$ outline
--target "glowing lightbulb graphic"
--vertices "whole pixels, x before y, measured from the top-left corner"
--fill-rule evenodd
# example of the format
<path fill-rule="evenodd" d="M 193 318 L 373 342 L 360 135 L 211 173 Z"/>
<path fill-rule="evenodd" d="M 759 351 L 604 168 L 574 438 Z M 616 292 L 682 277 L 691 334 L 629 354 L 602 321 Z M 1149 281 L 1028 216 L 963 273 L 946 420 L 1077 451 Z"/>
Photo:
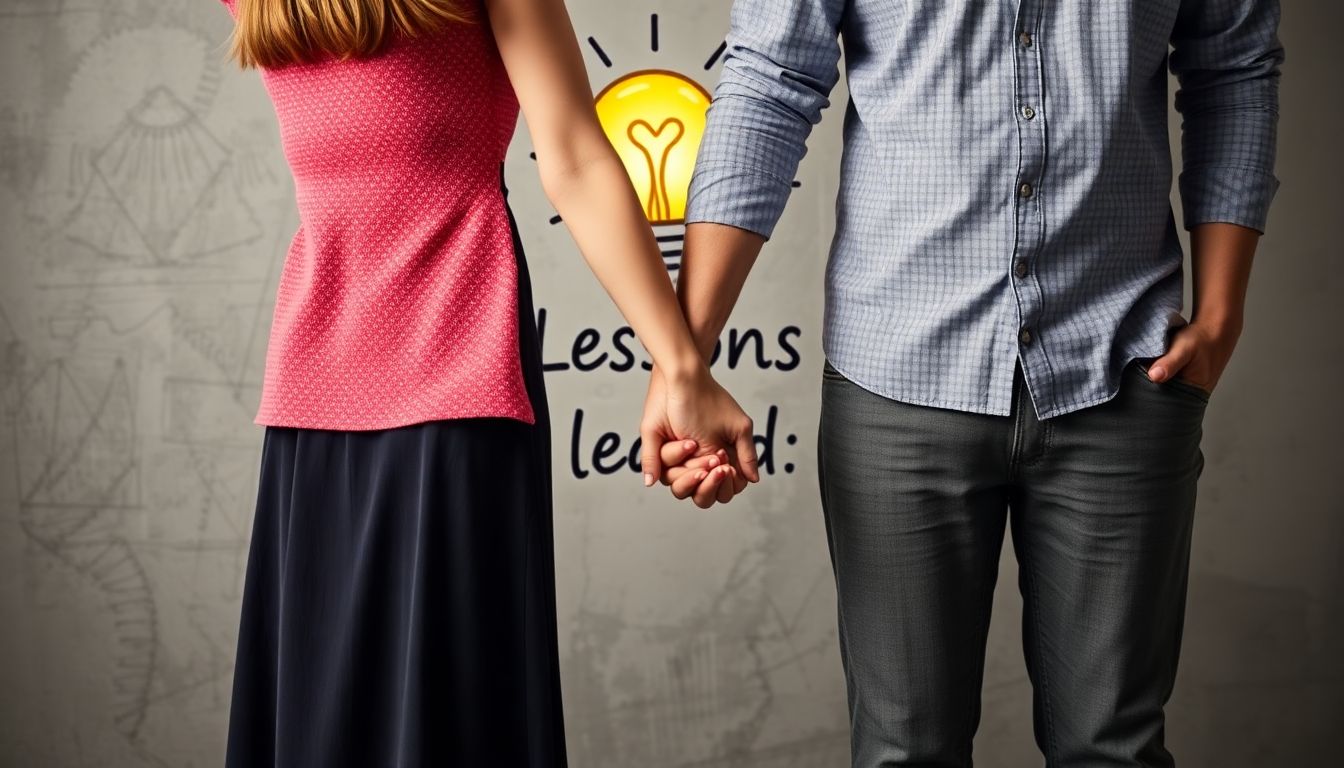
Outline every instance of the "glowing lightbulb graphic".
<path fill-rule="evenodd" d="M 684 224 L 689 187 L 711 100 L 710 94 L 694 79 L 675 71 L 664 69 L 643 69 L 619 77 L 597 94 L 595 108 L 604 132 L 620 157 L 649 221 L 669 273 L 679 272 L 685 236 Z M 594 36 L 588 36 L 586 42 L 603 67 L 610 70 L 617 67 L 613 59 Z M 649 52 L 655 55 L 661 51 L 659 14 L 649 15 Z M 727 41 L 722 41 L 703 64 L 704 72 L 712 72 L 727 51 Z M 550 217 L 550 224 L 557 225 L 564 221 L 558 214 Z"/>
<path fill-rule="evenodd" d="M 678 224 L 684 220 L 689 186 L 697 152 L 704 132 L 710 96 L 698 83 L 676 72 L 664 70 L 644 70 L 627 74 L 607 86 L 596 98 L 597 115 L 609 140 L 616 149 L 639 196 L 649 222 L 654 225 Z"/>

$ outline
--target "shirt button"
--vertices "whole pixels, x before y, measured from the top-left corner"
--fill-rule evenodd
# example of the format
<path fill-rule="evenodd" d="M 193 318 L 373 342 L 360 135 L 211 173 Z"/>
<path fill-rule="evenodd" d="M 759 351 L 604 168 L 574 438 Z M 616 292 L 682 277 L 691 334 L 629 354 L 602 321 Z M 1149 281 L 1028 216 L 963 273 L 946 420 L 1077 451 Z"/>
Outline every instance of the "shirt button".
<path fill-rule="evenodd" d="M 1018 192 L 1020 197 L 1025 199 L 1033 197 L 1034 189 L 1030 183 L 1023 183 L 1019 188 Z"/>
<path fill-rule="evenodd" d="M 1018 278 L 1024 278 L 1028 273 L 1028 265 L 1026 259 L 1019 258 L 1014 261 L 1013 268 L 1013 274 Z"/>
<path fill-rule="evenodd" d="M 1019 335 L 1019 340 L 1022 345 L 1029 345 L 1032 341 L 1033 337 L 1028 328 L 1021 328 Z"/>
<path fill-rule="evenodd" d="M 1033 38 L 1031 34 L 1025 31 L 1020 34 L 1019 40 L 1022 46 L 1029 48 L 1033 46 Z"/>
<path fill-rule="evenodd" d="M 1033 107 L 1029 106 L 1024 106 L 1021 111 L 1023 116 L 1027 120 L 1032 120 L 1036 116 L 1036 112 Z"/>

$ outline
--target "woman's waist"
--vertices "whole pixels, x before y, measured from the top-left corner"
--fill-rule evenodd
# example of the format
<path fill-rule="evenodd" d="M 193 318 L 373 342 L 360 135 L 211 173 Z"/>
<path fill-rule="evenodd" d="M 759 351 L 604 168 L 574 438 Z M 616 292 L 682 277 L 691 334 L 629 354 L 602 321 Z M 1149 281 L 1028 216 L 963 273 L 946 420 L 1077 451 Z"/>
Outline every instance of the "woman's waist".
<path fill-rule="evenodd" d="M 383 232 L 344 233 L 337 237 L 300 228 L 283 266 L 277 293 L 276 323 L 327 327 L 336 322 L 347 328 L 430 324 L 447 320 L 470 322 L 488 306 L 512 305 L 517 296 L 517 271 L 510 230 L 488 224 L 459 224 L 436 234 L 435 227 L 399 237 Z"/>
<path fill-rule="evenodd" d="M 497 184 L 493 187 L 438 186 L 427 184 L 397 193 L 385 188 L 353 191 L 300 189 L 296 201 L 300 221 L 290 251 L 289 259 L 382 259 L 390 257 L 415 258 L 443 254 L 469 258 L 483 254 L 511 254 L 511 229 L 502 193 Z"/>
<path fill-rule="evenodd" d="M 292 163 L 290 167 L 295 186 L 296 200 L 300 208 L 336 208 L 354 210 L 394 210 L 404 215 L 469 207 L 501 196 L 501 169 L 503 160 L 492 157 L 490 152 L 482 151 L 477 156 L 457 162 L 444 162 L 442 158 L 424 162 L 413 161 L 372 163 L 346 167 L 333 164 L 312 164 Z"/>

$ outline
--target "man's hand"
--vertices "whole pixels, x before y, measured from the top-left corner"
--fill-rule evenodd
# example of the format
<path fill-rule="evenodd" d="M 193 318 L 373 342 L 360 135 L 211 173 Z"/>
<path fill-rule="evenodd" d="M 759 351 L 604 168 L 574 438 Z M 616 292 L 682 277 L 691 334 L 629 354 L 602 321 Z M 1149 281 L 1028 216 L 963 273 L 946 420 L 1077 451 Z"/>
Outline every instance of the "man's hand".
<path fill-rule="evenodd" d="M 737 492 L 736 482 L 741 477 L 731 465 L 726 451 L 721 449 L 714 453 L 696 456 L 698 446 L 694 440 L 666 442 L 661 450 L 662 484 L 669 487 L 674 497 L 678 499 L 690 498 L 700 507 L 707 508 L 717 502 L 728 503 Z"/>
<path fill-rule="evenodd" d="M 1204 327 L 1197 322 L 1193 322 L 1174 333 L 1168 352 L 1153 362 L 1148 369 L 1148 375 L 1155 382 L 1162 383 L 1174 378 L 1178 378 L 1210 393 L 1214 390 L 1232 356 L 1240 333 L 1233 329 Z"/>

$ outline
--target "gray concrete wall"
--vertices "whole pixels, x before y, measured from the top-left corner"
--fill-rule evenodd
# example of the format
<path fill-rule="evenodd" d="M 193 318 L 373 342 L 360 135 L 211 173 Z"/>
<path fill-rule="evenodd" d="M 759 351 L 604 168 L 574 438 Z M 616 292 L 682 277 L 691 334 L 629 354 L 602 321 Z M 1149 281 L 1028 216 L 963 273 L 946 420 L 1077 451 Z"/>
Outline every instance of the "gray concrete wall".
<path fill-rule="evenodd" d="M 252 423 L 276 277 L 297 217 L 270 106 L 256 76 L 226 66 L 221 48 L 230 20 L 214 0 L 0 0 L 0 626 L 0 765 L 30 767 L 211 766 L 221 761 L 238 609 L 261 433 Z M 729 326 L 763 331 L 765 359 L 788 362 L 791 345 L 802 357 L 796 369 L 717 366 L 723 379 L 764 426 L 774 407 L 773 475 L 736 505 L 704 512 L 643 492 L 633 472 L 592 473 L 592 454 L 602 432 L 615 432 L 624 450 L 633 439 L 644 379 L 638 373 L 554 371 L 549 379 L 555 416 L 560 630 L 572 765 L 599 768 L 842 766 L 846 755 L 844 695 L 833 624 L 834 603 L 812 461 L 819 382 L 820 281 L 831 225 L 840 121 L 836 108 L 815 136 L 787 215 Z M 1293 768 L 1335 764 L 1344 678 L 1341 590 L 1344 527 L 1339 394 L 1344 250 L 1335 231 L 1343 217 L 1339 30 L 1344 19 L 1336 3 L 1288 0 L 1283 32 L 1290 59 L 1284 79 L 1280 194 L 1256 269 L 1243 344 L 1210 408 L 1184 659 L 1170 714 L 1170 742 L 1185 766 Z M 669 67 L 713 86 L 718 67 L 705 68 L 726 23 L 728 1 L 572 0 L 576 28 L 604 48 L 610 67 L 585 45 L 595 90 L 631 70 Z M 541 195 L 522 129 L 507 170 L 546 322 L 546 361 L 563 363 L 583 329 L 596 328 L 605 351 L 620 324 Z M 989 648 L 978 763 L 990 766 L 1040 766 L 1030 732 L 1030 693 L 1020 652 L 1014 563 L 1006 553 Z M 652 51 L 649 15 L 660 12 L 660 45 Z M 575 442 L 581 455 L 579 479 L 569 466 Z"/>

